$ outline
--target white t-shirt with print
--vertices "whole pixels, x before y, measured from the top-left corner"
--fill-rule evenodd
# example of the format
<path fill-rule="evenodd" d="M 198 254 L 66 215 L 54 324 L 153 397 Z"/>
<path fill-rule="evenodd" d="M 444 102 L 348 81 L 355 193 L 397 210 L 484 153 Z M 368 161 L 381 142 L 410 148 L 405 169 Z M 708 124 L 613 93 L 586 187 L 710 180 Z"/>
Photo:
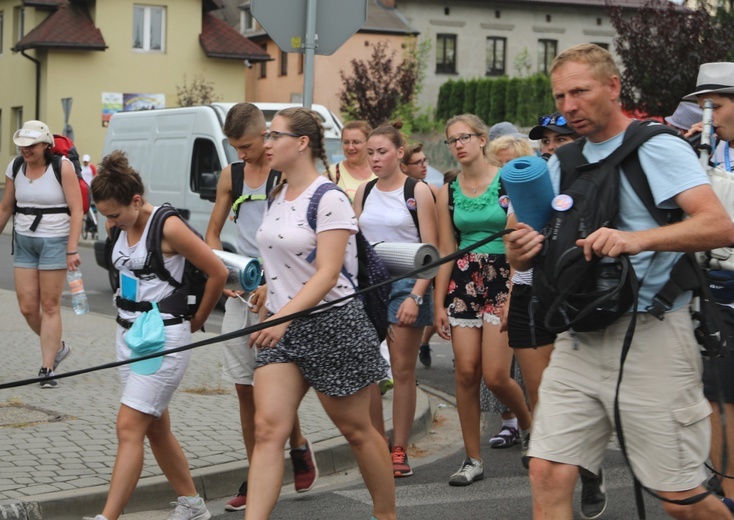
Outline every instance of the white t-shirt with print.
<path fill-rule="evenodd" d="M 266 209 L 262 223 L 257 233 L 257 243 L 265 268 L 268 290 L 266 308 L 274 314 L 284 307 L 316 273 L 316 264 L 307 262 L 307 258 L 316 247 L 316 235 L 320 232 L 337 229 L 348 229 L 352 235 L 349 240 L 344 255 L 344 265 L 356 283 L 358 263 L 354 235 L 357 231 L 356 217 L 348 198 L 342 191 L 334 190 L 326 192 L 322 197 L 318 207 L 316 233 L 309 225 L 307 219 L 308 206 L 312 195 L 318 186 L 330 182 L 326 177 L 320 176 L 300 195 L 293 201 L 286 200 L 288 185 L 276 196 L 270 207 Z M 319 304 L 335 300 L 353 293 L 354 289 L 351 281 L 341 272 L 338 281 Z M 348 303 L 347 299 L 341 305 Z"/>

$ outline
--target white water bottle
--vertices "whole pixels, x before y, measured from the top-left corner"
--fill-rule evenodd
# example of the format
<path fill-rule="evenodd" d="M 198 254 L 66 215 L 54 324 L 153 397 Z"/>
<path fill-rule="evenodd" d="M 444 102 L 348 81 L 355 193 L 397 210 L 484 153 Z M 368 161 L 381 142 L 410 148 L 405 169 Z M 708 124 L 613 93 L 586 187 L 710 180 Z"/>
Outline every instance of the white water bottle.
<path fill-rule="evenodd" d="M 67 270 L 67 278 L 72 300 L 72 307 L 75 313 L 78 315 L 84 314 L 89 312 L 89 303 L 84 289 L 81 271 L 78 269 L 75 271 Z"/>

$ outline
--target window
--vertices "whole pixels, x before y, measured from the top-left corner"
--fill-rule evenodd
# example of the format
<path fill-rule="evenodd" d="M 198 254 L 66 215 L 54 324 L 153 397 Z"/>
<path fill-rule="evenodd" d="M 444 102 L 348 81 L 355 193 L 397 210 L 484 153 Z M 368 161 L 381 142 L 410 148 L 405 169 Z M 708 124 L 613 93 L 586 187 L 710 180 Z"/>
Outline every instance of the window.
<path fill-rule="evenodd" d="M 16 10 L 16 27 L 15 36 L 16 36 L 15 40 L 20 41 L 24 37 L 25 33 L 25 7 L 17 7 Z"/>
<path fill-rule="evenodd" d="M 557 40 L 539 39 L 538 42 L 538 71 L 547 74 L 549 73 L 550 66 L 557 53 Z"/>
<path fill-rule="evenodd" d="M 244 33 L 250 31 L 254 31 L 256 28 L 256 21 L 252 14 L 251 8 L 248 4 L 242 8 L 242 11 L 240 21 L 241 28 L 239 32 Z"/>
<path fill-rule="evenodd" d="M 266 78 L 267 72 L 267 61 L 264 60 L 260 62 L 260 78 Z M 267 45 L 263 43 L 262 48 L 265 53 L 267 53 Z"/>
<path fill-rule="evenodd" d="M 134 6 L 133 21 L 133 49 L 145 52 L 162 52 L 166 49 L 164 48 L 165 32 L 165 7 L 141 6 Z"/>
<path fill-rule="evenodd" d="M 486 76 L 499 76 L 505 74 L 505 50 L 506 38 L 498 37 L 487 37 L 486 50 Z"/>
<path fill-rule="evenodd" d="M 299 67 L 298 74 L 302 74 L 304 73 L 305 55 L 306 54 L 300 53 L 299 54 Z"/>
<path fill-rule="evenodd" d="M 609 45 L 608 43 L 600 42 L 590 42 L 606 50 L 609 50 Z"/>
<path fill-rule="evenodd" d="M 287 75 L 288 69 L 288 55 L 285 51 L 281 51 L 280 54 L 280 75 L 283 76 Z"/>
<path fill-rule="evenodd" d="M 191 167 L 191 171 L 190 186 L 193 191 L 207 196 L 207 200 L 214 200 L 216 195 L 216 189 L 219 177 L 221 173 L 221 166 L 216 147 L 214 142 L 208 139 L 202 138 L 197 138 L 194 142 Z"/>
<path fill-rule="evenodd" d="M 4 15 L 3 11 L 0 11 L 0 55 L 4 54 L 3 53 L 4 28 Z"/>
<path fill-rule="evenodd" d="M 436 57 L 436 73 L 456 73 L 456 35 L 450 34 L 437 34 Z"/>

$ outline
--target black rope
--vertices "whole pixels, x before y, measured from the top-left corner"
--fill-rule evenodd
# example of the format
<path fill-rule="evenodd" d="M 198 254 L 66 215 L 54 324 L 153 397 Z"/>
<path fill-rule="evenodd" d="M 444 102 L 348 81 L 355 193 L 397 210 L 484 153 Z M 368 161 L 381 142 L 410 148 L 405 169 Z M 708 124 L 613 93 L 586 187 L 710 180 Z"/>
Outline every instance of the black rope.
<path fill-rule="evenodd" d="M 54 379 L 62 379 L 106 369 L 118 367 L 123 365 L 185 351 L 228 340 L 248 335 L 261 330 L 306 316 L 318 311 L 329 308 L 337 304 L 402 279 L 414 277 L 420 273 L 461 257 L 472 251 L 513 231 L 513 229 L 505 229 L 444 257 L 440 258 L 433 262 L 398 276 L 359 290 L 351 294 L 320 305 L 248 327 L 202 340 L 179 347 L 135 358 L 98 365 L 61 374 L 54 374 Z M 35 378 L 0 384 L 0 390 L 24 386 L 41 382 L 48 378 Z"/>

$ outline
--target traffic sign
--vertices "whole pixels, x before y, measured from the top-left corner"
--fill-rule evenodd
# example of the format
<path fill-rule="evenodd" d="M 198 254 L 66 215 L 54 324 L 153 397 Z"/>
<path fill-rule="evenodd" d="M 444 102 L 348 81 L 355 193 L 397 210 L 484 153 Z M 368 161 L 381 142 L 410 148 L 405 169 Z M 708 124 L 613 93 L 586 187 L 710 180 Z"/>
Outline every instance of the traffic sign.
<path fill-rule="evenodd" d="M 252 0 L 251 7 L 252 14 L 268 34 L 283 51 L 291 53 L 305 53 L 307 40 L 307 18 L 309 1 L 304 0 Z M 331 55 L 344 43 L 365 23 L 367 15 L 367 0 L 316 0 L 315 41 L 314 54 Z"/>

